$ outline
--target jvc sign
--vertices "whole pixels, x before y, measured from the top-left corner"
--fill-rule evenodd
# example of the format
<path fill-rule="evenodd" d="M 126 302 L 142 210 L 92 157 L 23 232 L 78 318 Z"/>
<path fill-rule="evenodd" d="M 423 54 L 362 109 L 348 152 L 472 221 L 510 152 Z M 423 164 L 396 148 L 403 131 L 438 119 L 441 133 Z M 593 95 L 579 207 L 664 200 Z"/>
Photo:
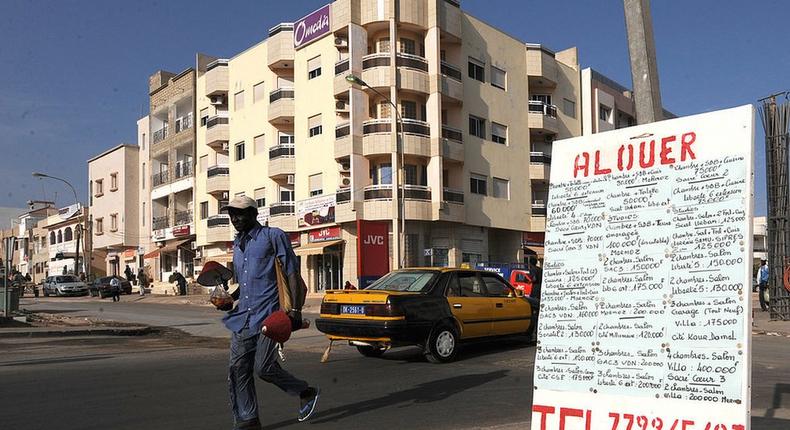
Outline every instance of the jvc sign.
<path fill-rule="evenodd" d="M 294 47 L 298 49 L 320 38 L 329 33 L 331 29 L 330 20 L 330 14 L 331 12 L 330 5 L 326 5 L 301 19 L 294 24 Z"/>
<path fill-rule="evenodd" d="M 357 228 L 358 236 L 357 247 L 359 283 L 360 288 L 364 288 L 372 282 L 389 272 L 389 238 L 388 223 L 371 221 L 358 220 Z"/>

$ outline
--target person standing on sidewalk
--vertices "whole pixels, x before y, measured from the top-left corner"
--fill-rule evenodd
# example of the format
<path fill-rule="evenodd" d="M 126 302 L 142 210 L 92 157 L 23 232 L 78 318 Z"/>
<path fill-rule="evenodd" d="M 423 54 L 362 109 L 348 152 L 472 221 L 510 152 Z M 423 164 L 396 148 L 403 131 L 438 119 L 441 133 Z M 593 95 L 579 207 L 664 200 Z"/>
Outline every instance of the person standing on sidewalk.
<path fill-rule="evenodd" d="M 118 277 L 112 277 L 110 281 L 110 288 L 113 302 L 117 302 L 120 301 L 120 296 L 121 284 Z"/>
<path fill-rule="evenodd" d="M 148 286 L 148 281 L 147 276 L 143 268 L 140 268 L 138 272 L 138 276 L 137 276 L 139 288 L 139 294 L 141 297 L 145 295 L 146 289 Z"/>
<path fill-rule="evenodd" d="M 305 421 L 314 413 L 321 390 L 295 377 L 281 367 L 278 361 L 278 347 L 275 341 L 261 333 L 262 323 L 270 314 L 280 309 L 275 259 L 279 259 L 293 297 L 298 299 L 298 263 L 287 235 L 280 229 L 261 226 L 257 220 L 257 206 L 255 200 L 245 196 L 235 198 L 220 210 L 226 210 L 237 233 L 233 248 L 233 266 L 239 287 L 232 297 L 238 300 L 236 307 L 231 310 L 232 304 L 218 309 L 229 311 L 222 320 L 232 333 L 228 376 L 231 405 L 236 429 L 261 429 L 254 383 L 254 374 L 293 396 L 299 396 L 300 402 L 297 417 L 298 421 Z M 299 329 L 302 323 L 301 310 L 303 303 L 297 302 L 288 314 L 294 328 Z"/>
<path fill-rule="evenodd" d="M 769 270 L 766 259 L 762 259 L 760 269 L 759 267 L 757 276 L 758 286 L 758 290 L 759 300 L 762 311 L 768 311 L 768 301 L 766 298 L 766 294 L 769 277 Z"/>

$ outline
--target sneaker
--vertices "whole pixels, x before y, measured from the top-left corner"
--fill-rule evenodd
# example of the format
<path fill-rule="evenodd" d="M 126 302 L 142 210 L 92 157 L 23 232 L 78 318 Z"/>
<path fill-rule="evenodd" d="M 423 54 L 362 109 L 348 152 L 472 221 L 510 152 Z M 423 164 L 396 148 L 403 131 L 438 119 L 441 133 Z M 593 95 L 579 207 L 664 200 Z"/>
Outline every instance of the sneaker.
<path fill-rule="evenodd" d="M 320 388 L 316 387 L 308 387 L 306 394 L 301 396 L 301 403 L 298 415 L 298 421 L 301 422 L 306 421 L 315 411 L 317 407 L 318 402 L 320 393 Z"/>

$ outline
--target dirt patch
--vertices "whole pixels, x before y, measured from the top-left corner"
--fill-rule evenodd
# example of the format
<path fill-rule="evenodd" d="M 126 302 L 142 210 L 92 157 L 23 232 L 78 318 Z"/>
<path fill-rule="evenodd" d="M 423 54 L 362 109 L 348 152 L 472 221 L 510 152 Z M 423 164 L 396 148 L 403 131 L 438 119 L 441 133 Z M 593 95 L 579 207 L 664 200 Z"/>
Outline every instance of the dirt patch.
<path fill-rule="evenodd" d="M 15 327 L 136 327 L 141 325 L 138 324 L 123 323 L 84 317 L 78 317 L 70 316 L 64 313 L 33 312 L 32 311 L 23 310 L 19 312 L 26 318 L 26 323 L 19 323 L 23 325 Z M 5 327 L 13 327 L 15 326 L 2 326 Z"/>

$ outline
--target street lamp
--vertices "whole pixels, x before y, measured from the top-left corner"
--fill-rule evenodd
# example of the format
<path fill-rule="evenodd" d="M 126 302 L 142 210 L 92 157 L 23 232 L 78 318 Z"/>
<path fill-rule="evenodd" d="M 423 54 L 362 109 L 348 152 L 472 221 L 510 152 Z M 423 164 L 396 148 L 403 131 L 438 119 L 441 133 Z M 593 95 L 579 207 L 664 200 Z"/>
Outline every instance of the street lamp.
<path fill-rule="evenodd" d="M 38 172 L 33 172 L 32 175 L 33 177 L 41 179 L 46 178 L 57 180 L 62 182 L 66 184 L 71 190 L 73 194 L 77 208 L 80 209 L 80 206 L 75 189 L 69 182 L 64 179 L 57 177 Z M 79 244 L 81 236 L 81 224 L 78 223 L 76 227 L 75 227 L 77 239 L 75 254 L 74 270 L 74 274 L 78 276 L 79 270 Z M 82 217 L 85 218 L 84 210 L 83 212 Z"/>
<path fill-rule="evenodd" d="M 396 184 L 393 184 L 393 189 L 400 186 L 399 193 L 399 207 L 401 226 L 399 237 L 398 262 L 398 268 L 405 267 L 405 196 L 405 175 L 403 171 L 405 167 L 404 150 L 403 146 L 404 142 L 403 135 L 403 122 L 397 105 L 388 97 L 372 87 L 359 77 L 349 73 L 345 78 L 350 83 L 366 87 L 387 101 L 392 107 L 396 115 L 396 119 L 398 130 L 396 131 L 398 142 L 395 149 L 400 156 L 399 166 L 395 169 L 398 175 Z M 393 225 L 397 225 L 397 221 L 393 216 Z"/>

